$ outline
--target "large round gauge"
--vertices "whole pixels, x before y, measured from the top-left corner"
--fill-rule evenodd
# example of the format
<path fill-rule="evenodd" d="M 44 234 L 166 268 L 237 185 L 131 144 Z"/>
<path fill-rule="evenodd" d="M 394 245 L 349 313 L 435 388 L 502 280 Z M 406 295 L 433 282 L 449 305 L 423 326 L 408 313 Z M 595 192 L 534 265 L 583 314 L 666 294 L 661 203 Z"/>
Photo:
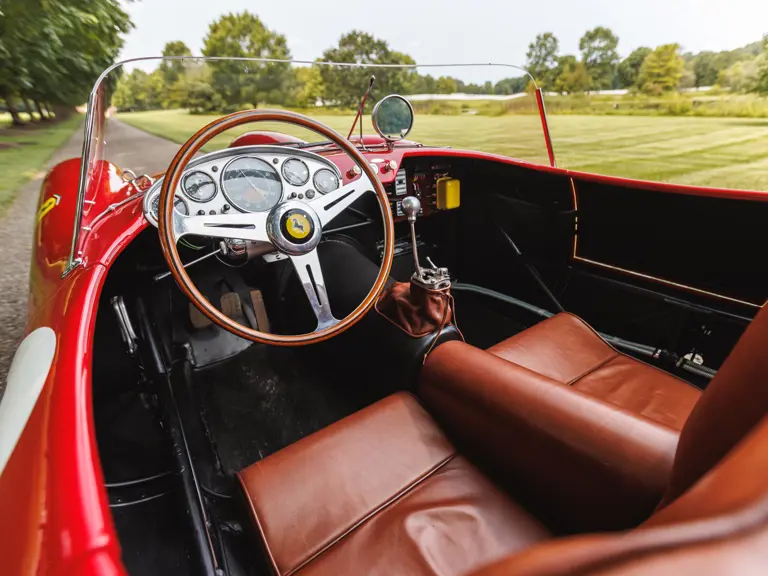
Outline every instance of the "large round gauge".
<path fill-rule="evenodd" d="M 339 187 L 339 180 L 336 174 L 332 170 L 323 168 L 325 169 L 318 170 L 315 174 L 313 180 L 316 190 L 322 194 L 326 194 L 335 190 Z"/>
<path fill-rule="evenodd" d="M 182 189 L 187 197 L 196 202 L 204 203 L 213 199 L 216 194 L 216 185 L 212 177 L 205 173 L 200 171 L 196 171 L 186 174 L 182 181 Z"/>
<path fill-rule="evenodd" d="M 175 210 L 185 216 L 189 216 L 189 209 L 187 203 L 181 198 L 175 196 L 174 202 L 174 206 Z M 156 222 L 159 218 L 159 206 L 160 194 L 158 194 L 151 200 L 151 214 L 154 218 Z"/>
<path fill-rule="evenodd" d="M 295 186 L 303 186 L 309 179 L 309 170 L 306 164 L 302 160 L 295 158 L 290 158 L 283 163 L 282 170 L 283 176 L 287 182 Z"/>
<path fill-rule="evenodd" d="M 222 189 L 229 202 L 238 209 L 245 212 L 256 212 L 269 210 L 280 201 L 282 194 L 282 184 L 279 174 L 271 165 L 260 159 L 252 157 L 239 157 L 227 164 L 222 173 Z"/>

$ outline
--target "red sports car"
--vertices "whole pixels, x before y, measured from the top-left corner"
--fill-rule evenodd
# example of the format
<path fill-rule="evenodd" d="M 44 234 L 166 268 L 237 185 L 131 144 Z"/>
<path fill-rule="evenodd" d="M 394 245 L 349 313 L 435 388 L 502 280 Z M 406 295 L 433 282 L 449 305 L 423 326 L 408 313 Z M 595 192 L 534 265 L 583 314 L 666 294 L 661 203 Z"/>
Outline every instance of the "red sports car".
<path fill-rule="evenodd" d="M 406 575 L 765 574 L 768 569 L 768 332 L 768 272 L 758 253 L 768 245 L 768 192 L 711 189 L 606 177 L 557 168 L 541 91 L 525 96 L 538 109 L 544 164 L 406 140 L 415 121 L 413 101 L 397 95 L 372 94 L 374 135 L 340 134 L 308 116 L 284 110 L 249 109 L 216 118 L 165 159 L 147 144 L 149 136 L 113 118 L 109 110 L 117 64 L 101 76 L 90 97 L 82 156 L 53 167 L 41 189 L 30 284 L 28 332 L 13 361 L 0 411 L 0 573 L 5 574 Z M 193 65 L 238 67 L 241 79 L 275 61 L 208 59 Z M 316 64 L 365 75 L 408 73 L 414 67 Z M 212 139 L 248 123 L 253 126 L 221 149 Z M 358 115 L 368 110 L 364 85 Z"/>

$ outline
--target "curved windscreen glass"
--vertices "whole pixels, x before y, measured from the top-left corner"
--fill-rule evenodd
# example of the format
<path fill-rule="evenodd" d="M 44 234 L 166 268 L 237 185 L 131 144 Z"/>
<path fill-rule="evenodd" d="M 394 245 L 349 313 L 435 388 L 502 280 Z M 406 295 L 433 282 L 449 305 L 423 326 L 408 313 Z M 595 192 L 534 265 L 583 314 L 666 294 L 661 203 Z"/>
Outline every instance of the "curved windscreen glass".
<path fill-rule="evenodd" d="M 305 114 L 347 137 L 371 78 L 375 78 L 360 120 L 351 136 L 376 136 L 370 116 L 375 105 L 389 94 L 402 94 L 414 111 L 413 127 L 399 146 L 428 145 L 493 153 L 548 165 L 549 160 L 532 81 L 523 68 L 504 64 L 422 65 L 370 65 L 245 59 L 177 57 L 136 59 L 117 64 L 103 74 L 92 92 L 87 112 L 83 162 L 81 168 L 81 196 L 89 199 L 103 191 L 89 185 L 106 165 L 158 177 L 164 173 L 181 144 L 214 119 L 239 110 L 255 108 L 284 108 Z M 265 169 L 257 175 L 246 170 L 228 173 L 220 183 L 233 204 L 255 210 L 267 209 L 279 194 L 280 178 Z M 252 130 L 276 131 L 300 139 L 293 143 L 312 151 L 325 144 L 322 137 L 298 126 L 267 122 L 241 126 L 214 138 L 202 148 L 204 153 L 228 147 L 237 136 Z M 218 185 L 201 178 L 191 178 L 180 195 L 202 202 Z M 96 215 L 89 212 L 90 202 L 81 203 L 81 218 L 76 233 Z M 287 167 L 286 181 L 306 179 L 300 165 Z"/>

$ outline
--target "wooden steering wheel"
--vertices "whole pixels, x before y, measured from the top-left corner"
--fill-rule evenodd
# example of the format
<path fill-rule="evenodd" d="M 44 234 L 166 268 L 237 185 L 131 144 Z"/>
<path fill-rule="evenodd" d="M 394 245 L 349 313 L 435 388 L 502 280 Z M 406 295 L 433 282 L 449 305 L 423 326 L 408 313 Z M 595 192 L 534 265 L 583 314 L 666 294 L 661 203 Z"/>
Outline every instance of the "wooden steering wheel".
<path fill-rule="evenodd" d="M 253 341 L 284 346 L 299 346 L 326 340 L 350 328 L 371 308 L 385 286 L 391 268 L 394 251 L 394 227 L 389 200 L 382 184 L 358 149 L 334 130 L 306 116 L 282 110 L 246 110 L 225 116 L 212 122 L 193 135 L 180 149 L 172 161 L 163 181 L 159 199 L 158 227 L 161 246 L 172 275 L 180 288 L 198 309 L 213 322 L 232 333 Z M 318 195 L 311 200 L 283 200 L 267 212 L 183 216 L 173 208 L 174 196 L 184 169 L 197 152 L 214 137 L 232 128 L 249 122 L 274 121 L 301 126 L 322 135 L 351 157 L 362 171 L 356 179 L 325 195 Z M 317 329 L 311 333 L 296 335 L 281 335 L 262 332 L 236 322 L 221 312 L 201 294 L 189 277 L 180 258 L 177 243 L 183 236 L 193 235 L 269 243 L 291 259 L 318 322 Z M 366 192 L 375 192 L 382 214 L 384 229 L 384 254 L 376 281 L 363 301 L 344 319 L 338 320 L 332 314 L 316 248 L 322 237 L 322 229 L 351 204 Z"/>

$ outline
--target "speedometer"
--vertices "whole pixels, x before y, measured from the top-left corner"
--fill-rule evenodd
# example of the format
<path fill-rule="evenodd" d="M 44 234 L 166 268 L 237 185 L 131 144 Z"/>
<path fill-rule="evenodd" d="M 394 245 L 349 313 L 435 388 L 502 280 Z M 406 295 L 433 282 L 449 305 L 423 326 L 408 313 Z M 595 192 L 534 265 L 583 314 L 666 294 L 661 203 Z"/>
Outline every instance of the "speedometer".
<path fill-rule="evenodd" d="M 339 187 L 339 180 L 336 174 L 329 169 L 323 168 L 315 173 L 313 180 L 315 188 L 322 194 L 326 194 L 335 190 Z"/>
<path fill-rule="evenodd" d="M 302 160 L 295 158 L 290 158 L 283 163 L 282 170 L 283 176 L 289 184 L 296 186 L 302 186 L 308 182 L 310 173 L 308 167 Z"/>
<path fill-rule="evenodd" d="M 253 157 L 238 157 L 225 166 L 221 178 L 222 191 L 231 204 L 238 209 L 245 212 L 256 212 L 269 210 L 280 201 L 282 194 L 282 184 L 279 174 L 271 165 L 260 159 Z"/>

